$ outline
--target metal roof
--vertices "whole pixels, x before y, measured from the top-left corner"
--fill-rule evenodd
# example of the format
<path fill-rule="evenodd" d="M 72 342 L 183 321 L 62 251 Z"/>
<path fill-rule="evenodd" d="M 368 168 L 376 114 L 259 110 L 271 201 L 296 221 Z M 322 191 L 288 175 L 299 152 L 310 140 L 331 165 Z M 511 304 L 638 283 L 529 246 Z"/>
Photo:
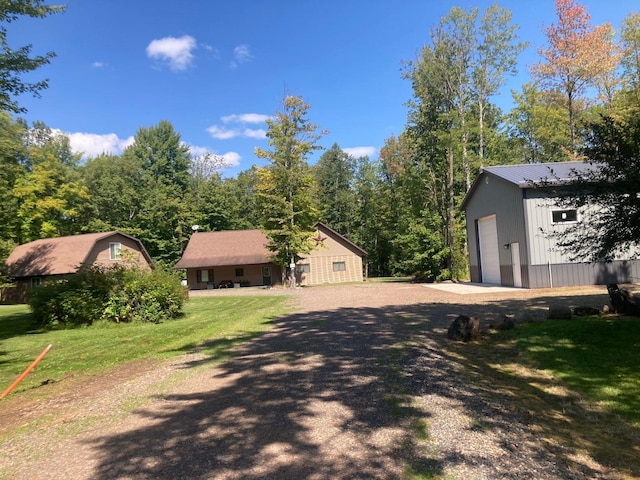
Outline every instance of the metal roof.
<path fill-rule="evenodd" d="M 576 174 L 580 174 L 592 171 L 598 168 L 596 164 L 580 161 L 565 162 L 528 164 L 503 165 L 499 166 L 485 167 L 480 171 L 492 174 L 518 186 L 522 188 L 532 187 L 542 182 L 559 183 L 565 182 L 571 179 Z"/>

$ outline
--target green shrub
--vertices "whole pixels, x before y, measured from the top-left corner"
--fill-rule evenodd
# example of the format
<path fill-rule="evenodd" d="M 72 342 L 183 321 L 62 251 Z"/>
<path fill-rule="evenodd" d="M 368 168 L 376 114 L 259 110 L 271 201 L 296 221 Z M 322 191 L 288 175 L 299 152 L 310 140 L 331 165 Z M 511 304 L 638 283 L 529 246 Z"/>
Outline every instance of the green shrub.
<path fill-rule="evenodd" d="M 118 322 L 151 322 L 158 323 L 164 320 L 177 317 L 181 312 L 185 298 L 184 289 L 181 285 L 179 277 L 175 274 L 161 269 L 156 269 L 150 273 L 138 270 L 125 271 L 123 283 L 115 288 L 105 306 L 102 318 Z"/>
<path fill-rule="evenodd" d="M 104 304 L 108 299 L 111 291 L 122 278 L 122 268 L 114 268 L 108 269 L 98 266 L 82 267 L 77 273 L 55 280 L 51 280 L 33 290 L 28 301 L 33 313 L 34 323 L 39 327 L 50 325 L 77 325 L 90 324 L 101 317 Z"/>
<path fill-rule="evenodd" d="M 61 326 L 89 325 L 98 320 L 103 319 L 119 322 L 159 322 L 179 315 L 184 302 L 184 290 L 178 277 L 172 273 L 159 269 L 148 271 L 137 269 L 126 269 L 119 266 L 108 268 L 93 266 L 88 268 L 83 268 L 76 274 L 46 283 L 33 291 L 28 302 L 33 312 L 34 321 L 37 327 L 56 325 Z"/>

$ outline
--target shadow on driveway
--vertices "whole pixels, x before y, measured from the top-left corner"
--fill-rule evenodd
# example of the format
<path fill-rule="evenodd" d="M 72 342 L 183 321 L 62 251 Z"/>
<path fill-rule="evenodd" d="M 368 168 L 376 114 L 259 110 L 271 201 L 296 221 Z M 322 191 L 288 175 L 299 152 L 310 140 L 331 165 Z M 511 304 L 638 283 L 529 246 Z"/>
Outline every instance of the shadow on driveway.
<path fill-rule="evenodd" d="M 215 479 L 324 479 L 359 478 L 386 479 L 403 478 L 408 471 L 442 476 L 448 466 L 463 465 L 489 476 L 476 478 L 599 478 L 596 471 L 567 459 L 574 453 L 569 450 L 551 452 L 545 444 L 530 441 L 520 453 L 512 444 L 498 445 L 500 458 L 510 457 L 511 463 L 483 465 L 483 447 L 461 445 L 459 452 L 439 452 L 430 438 L 417 442 L 419 419 L 430 421 L 429 405 L 421 405 L 419 399 L 431 395 L 460 404 L 468 417 L 482 419 L 481 428 L 494 432 L 514 432 L 514 421 L 528 441 L 533 438 L 524 417 L 508 408 L 496 410 L 495 403 L 508 402 L 508 391 L 492 390 L 484 381 L 468 383 L 458 370 L 470 360 L 444 353 L 446 328 L 457 314 L 481 314 L 492 319 L 531 305 L 539 307 L 549 304 L 550 298 L 489 302 L 481 306 L 470 304 L 422 304 L 364 308 L 350 308 L 295 314 L 279 319 L 273 329 L 237 349 L 238 356 L 203 373 L 129 417 L 127 425 L 119 425 L 117 433 L 108 433 L 94 439 L 93 446 L 100 460 L 93 478 Z M 602 295 L 580 298 L 583 304 L 602 304 Z M 554 296 L 554 303 L 564 300 Z"/>

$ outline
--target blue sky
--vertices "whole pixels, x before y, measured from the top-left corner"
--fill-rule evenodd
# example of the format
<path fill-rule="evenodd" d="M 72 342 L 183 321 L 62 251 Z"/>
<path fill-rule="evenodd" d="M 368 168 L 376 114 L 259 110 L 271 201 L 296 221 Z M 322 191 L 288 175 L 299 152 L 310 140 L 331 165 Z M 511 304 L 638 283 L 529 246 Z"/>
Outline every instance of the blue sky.
<path fill-rule="evenodd" d="M 39 119 L 53 129 L 69 134 L 73 148 L 90 156 L 104 151 L 119 154 L 140 127 L 149 127 L 168 119 L 196 155 L 209 152 L 223 157 L 229 166 L 222 173 L 228 177 L 265 161 L 255 158 L 254 147 L 267 147 L 264 119 L 278 111 L 285 94 L 300 95 L 312 106 L 308 117 L 326 133 L 319 143 L 327 148 L 336 142 L 349 153 L 376 158 L 385 139 L 403 131 L 407 115 L 406 101 L 411 97 L 411 83 L 401 78 L 402 61 L 414 59 L 421 46 L 429 41 L 429 31 L 453 7 L 486 9 L 492 1 L 378 0 L 225 0 L 152 0 L 68 0 L 66 13 L 41 19 L 22 19 L 9 25 L 8 41 L 15 47 L 31 42 L 35 54 L 53 50 L 58 56 L 27 79 L 49 78 L 50 86 L 39 99 L 21 98 L 29 123 Z M 509 82 L 497 102 L 506 109 L 511 103 L 510 89 L 518 89 L 528 78 L 527 66 L 536 61 L 536 50 L 546 42 L 541 30 L 555 21 L 553 0 L 503 0 L 500 5 L 513 11 L 513 22 L 520 26 L 520 38 L 532 45 L 520 56 L 520 74 Z M 595 25 L 609 20 L 616 29 L 629 11 L 640 10 L 639 2 L 630 0 L 583 0 Z"/>

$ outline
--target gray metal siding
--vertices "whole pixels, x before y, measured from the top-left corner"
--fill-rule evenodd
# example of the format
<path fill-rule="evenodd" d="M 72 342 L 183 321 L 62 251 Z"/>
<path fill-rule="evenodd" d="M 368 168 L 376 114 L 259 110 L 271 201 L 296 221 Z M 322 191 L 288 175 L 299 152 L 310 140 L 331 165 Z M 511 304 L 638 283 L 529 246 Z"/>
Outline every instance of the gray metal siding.
<path fill-rule="evenodd" d="M 528 267 L 531 274 L 530 288 L 544 288 L 552 286 L 602 285 L 610 283 L 630 283 L 637 282 L 640 277 L 640 260 L 631 260 L 629 261 L 617 261 L 609 263 L 579 263 L 551 264 L 549 269 L 549 265 L 537 265 Z"/>
<path fill-rule="evenodd" d="M 480 281 L 481 275 L 477 241 L 477 219 L 495 214 L 497 226 L 500 263 L 501 269 L 501 284 L 506 285 L 513 285 L 513 276 L 511 268 L 511 252 L 503 248 L 504 244 L 519 242 L 522 267 L 526 266 L 528 257 L 522 196 L 522 191 L 518 186 L 492 175 L 480 174 L 485 178 L 480 178 L 473 195 L 466 204 L 467 232 L 468 239 L 471 277 L 472 281 Z M 528 288 L 528 277 L 525 268 L 521 268 L 522 274 L 523 287 Z"/>

